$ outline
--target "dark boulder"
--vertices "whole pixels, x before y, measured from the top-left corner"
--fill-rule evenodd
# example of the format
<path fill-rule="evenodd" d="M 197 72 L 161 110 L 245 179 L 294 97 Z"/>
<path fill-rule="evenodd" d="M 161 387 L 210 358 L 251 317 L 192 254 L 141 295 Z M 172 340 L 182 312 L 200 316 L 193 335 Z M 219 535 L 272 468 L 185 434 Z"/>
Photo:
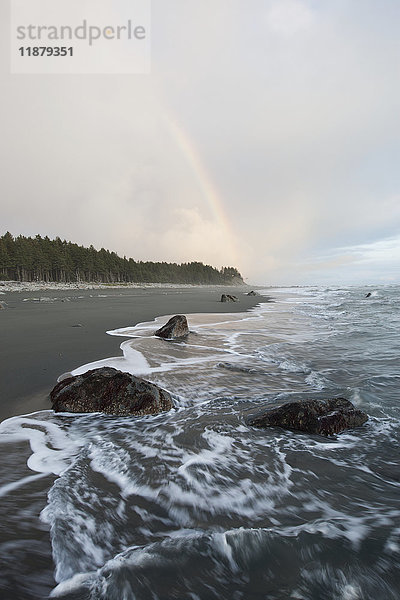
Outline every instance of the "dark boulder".
<path fill-rule="evenodd" d="M 257 296 L 258 294 L 253 290 L 249 292 L 245 295 L 250 296 Z"/>
<path fill-rule="evenodd" d="M 291 430 L 295 430 L 328 436 L 338 433 L 344 430 L 360 426 L 368 420 L 367 413 L 355 408 L 351 402 L 343 398 L 335 398 L 324 400 L 305 400 L 288 403 L 276 408 L 264 410 L 246 419 L 248 425 L 262 428 L 271 427 L 280 427 Z"/>
<path fill-rule="evenodd" d="M 238 298 L 235 296 L 226 294 L 222 294 L 221 298 L 221 302 L 238 302 Z"/>
<path fill-rule="evenodd" d="M 167 339 L 177 339 L 185 337 L 189 334 L 189 330 L 187 320 L 184 315 L 176 315 L 169 320 L 165 325 L 154 333 L 154 335 Z"/>
<path fill-rule="evenodd" d="M 169 393 L 155 385 L 142 379 L 109 367 L 105 367 L 89 371 L 82 375 L 67 377 L 58 383 L 49 394 L 55 412 L 66 412 L 81 413 L 102 412 L 108 414 L 122 416 L 134 415 L 138 416 L 154 414 L 172 409 L 173 403 Z"/>

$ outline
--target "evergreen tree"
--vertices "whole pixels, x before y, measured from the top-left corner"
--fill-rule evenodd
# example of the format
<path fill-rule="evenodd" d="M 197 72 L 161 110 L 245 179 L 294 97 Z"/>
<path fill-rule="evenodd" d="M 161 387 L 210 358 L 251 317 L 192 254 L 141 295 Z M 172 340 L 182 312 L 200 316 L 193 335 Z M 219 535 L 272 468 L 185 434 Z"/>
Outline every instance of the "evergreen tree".
<path fill-rule="evenodd" d="M 58 237 L 54 240 L 38 235 L 33 238 L 21 236 L 15 238 L 8 232 L 0 237 L 0 279 L 21 281 L 88 282 L 113 283 L 121 282 L 132 283 L 154 283 L 227 284 L 244 282 L 241 275 L 235 267 L 224 267 L 220 270 L 200 262 L 185 263 L 181 264 L 161 262 L 136 262 L 133 258 L 120 257 L 114 252 L 102 248 L 98 252 L 92 245 L 88 248 L 63 240 Z"/>

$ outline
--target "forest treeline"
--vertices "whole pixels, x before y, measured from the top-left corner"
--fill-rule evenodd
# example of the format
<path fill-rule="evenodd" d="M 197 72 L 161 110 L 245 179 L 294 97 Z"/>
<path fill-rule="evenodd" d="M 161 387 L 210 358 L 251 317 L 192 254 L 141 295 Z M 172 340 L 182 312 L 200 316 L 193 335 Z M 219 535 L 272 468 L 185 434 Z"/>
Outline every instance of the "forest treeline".
<path fill-rule="evenodd" d="M 97 282 L 106 283 L 127 282 L 210 284 L 230 284 L 243 282 L 241 274 L 234 267 L 224 267 L 220 270 L 200 262 L 193 262 L 180 264 L 161 262 L 144 262 L 125 257 L 121 258 L 115 253 L 103 248 L 98 251 L 92 246 L 88 248 L 57 238 L 53 240 L 39 235 L 35 237 L 13 236 L 8 232 L 0 238 L 0 280 L 59 282 Z"/>

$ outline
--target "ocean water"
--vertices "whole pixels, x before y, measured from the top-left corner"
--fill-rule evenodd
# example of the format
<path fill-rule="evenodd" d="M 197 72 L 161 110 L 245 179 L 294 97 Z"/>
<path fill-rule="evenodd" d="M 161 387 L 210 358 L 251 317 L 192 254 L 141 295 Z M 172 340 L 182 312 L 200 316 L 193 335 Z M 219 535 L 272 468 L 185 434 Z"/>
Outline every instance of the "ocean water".
<path fill-rule="evenodd" d="M 0 423 L 0 599 L 26 600 L 50 597 L 71 600 L 340 600 L 400 599 L 400 315 L 400 287 L 392 286 L 375 288 L 293 288 L 264 290 L 275 299 L 243 314 L 187 315 L 192 333 L 184 342 L 170 342 L 151 337 L 152 331 L 167 318 L 112 332 L 123 337 L 121 356 L 81 367 L 74 374 L 105 364 L 140 375 L 172 392 L 177 409 L 154 417 L 122 418 L 100 415 L 54 415 L 50 410 L 12 418 Z M 273 406 L 292 399 L 334 397 L 344 396 L 370 415 L 365 426 L 328 438 L 276 429 L 260 430 L 246 426 L 245 417 L 265 405 Z"/>

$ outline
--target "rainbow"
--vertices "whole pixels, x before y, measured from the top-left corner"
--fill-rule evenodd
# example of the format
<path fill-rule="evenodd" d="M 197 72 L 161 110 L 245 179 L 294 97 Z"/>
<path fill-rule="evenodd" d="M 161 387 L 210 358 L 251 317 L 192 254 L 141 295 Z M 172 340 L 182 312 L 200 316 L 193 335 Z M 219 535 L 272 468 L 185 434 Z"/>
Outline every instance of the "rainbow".
<path fill-rule="evenodd" d="M 230 221 L 227 215 L 218 191 L 215 185 L 208 174 L 200 157 L 193 143 L 187 134 L 172 115 L 165 113 L 165 124 L 167 130 L 179 148 L 183 156 L 195 179 L 197 185 L 206 201 L 211 213 L 221 232 L 221 242 L 226 246 L 227 262 L 226 266 L 238 265 L 238 254 L 233 231 Z"/>

